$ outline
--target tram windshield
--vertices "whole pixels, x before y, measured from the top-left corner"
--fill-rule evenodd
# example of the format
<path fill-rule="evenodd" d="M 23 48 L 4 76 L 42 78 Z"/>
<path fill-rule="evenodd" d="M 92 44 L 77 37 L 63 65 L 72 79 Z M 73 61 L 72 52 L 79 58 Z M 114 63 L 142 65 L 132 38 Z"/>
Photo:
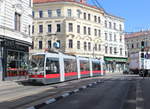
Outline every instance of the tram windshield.
<path fill-rule="evenodd" d="M 35 71 L 44 71 L 44 67 L 45 55 L 33 55 L 30 62 L 31 63 L 30 70 Z"/>

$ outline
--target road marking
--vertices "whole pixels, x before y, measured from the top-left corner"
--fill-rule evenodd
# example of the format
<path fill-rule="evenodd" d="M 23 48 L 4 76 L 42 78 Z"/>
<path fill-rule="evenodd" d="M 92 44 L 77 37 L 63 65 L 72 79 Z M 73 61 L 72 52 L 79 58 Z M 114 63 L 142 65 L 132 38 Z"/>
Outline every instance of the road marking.
<path fill-rule="evenodd" d="M 52 103 L 56 101 L 57 100 L 53 98 L 48 100 L 44 103 L 48 104 Z"/>
<path fill-rule="evenodd" d="M 79 90 L 80 89 L 75 89 L 74 92 L 78 92 Z"/>
<path fill-rule="evenodd" d="M 26 108 L 29 109 L 35 109 L 35 107 L 28 107 L 30 108 Z"/>
<path fill-rule="evenodd" d="M 142 94 L 142 89 L 140 85 L 140 81 L 137 81 L 136 90 L 136 109 L 144 109 L 144 100 Z"/>
<path fill-rule="evenodd" d="M 86 89 L 88 87 L 86 86 L 82 86 L 83 89 Z"/>
<path fill-rule="evenodd" d="M 90 86 L 92 86 L 92 84 L 87 84 Z"/>
<path fill-rule="evenodd" d="M 65 99 L 65 97 L 69 96 L 69 93 L 65 93 L 62 95 Z"/>

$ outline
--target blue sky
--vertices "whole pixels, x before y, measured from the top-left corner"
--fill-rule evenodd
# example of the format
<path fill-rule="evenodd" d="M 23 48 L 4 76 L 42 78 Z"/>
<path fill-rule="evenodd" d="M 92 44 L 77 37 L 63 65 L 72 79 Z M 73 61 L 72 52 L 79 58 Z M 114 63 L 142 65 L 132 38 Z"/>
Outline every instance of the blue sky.
<path fill-rule="evenodd" d="M 150 0 L 97 0 L 106 11 L 107 12 L 112 14 L 116 16 L 119 16 L 125 19 L 125 31 L 128 32 L 133 32 L 140 31 L 142 29 L 150 29 Z M 94 0 L 89 0 L 87 1 L 91 4 L 93 4 L 92 1 Z"/>

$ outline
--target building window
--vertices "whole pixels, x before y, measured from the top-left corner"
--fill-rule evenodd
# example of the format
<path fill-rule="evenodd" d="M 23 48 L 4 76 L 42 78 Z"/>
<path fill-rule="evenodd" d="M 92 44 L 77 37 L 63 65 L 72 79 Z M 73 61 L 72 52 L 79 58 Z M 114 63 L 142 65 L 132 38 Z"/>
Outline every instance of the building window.
<path fill-rule="evenodd" d="M 52 17 L 52 10 L 48 10 L 48 17 Z"/>
<path fill-rule="evenodd" d="M 52 44 L 50 39 L 48 42 L 48 48 L 51 48 L 51 44 Z"/>
<path fill-rule="evenodd" d="M 61 9 L 58 9 L 56 10 L 57 16 L 58 17 L 62 16 L 61 15 Z"/>
<path fill-rule="evenodd" d="M 118 48 L 114 47 L 114 54 L 117 54 L 117 49 Z"/>
<path fill-rule="evenodd" d="M 80 25 L 77 25 L 77 33 L 80 33 Z"/>
<path fill-rule="evenodd" d="M 124 54 L 122 52 L 122 48 L 120 48 L 120 55 Z"/>
<path fill-rule="evenodd" d="M 120 23 L 119 28 L 121 32 L 122 30 L 122 25 Z"/>
<path fill-rule="evenodd" d="M 105 19 L 105 28 L 107 28 L 107 21 Z"/>
<path fill-rule="evenodd" d="M 32 33 L 34 33 L 34 25 L 32 25 Z"/>
<path fill-rule="evenodd" d="M 28 29 L 28 34 L 31 35 L 31 26 L 29 24 Z"/>
<path fill-rule="evenodd" d="M 112 24 L 113 23 L 109 22 L 109 28 L 112 28 Z"/>
<path fill-rule="evenodd" d="M 81 12 L 80 10 L 77 10 L 77 17 L 80 18 Z"/>
<path fill-rule="evenodd" d="M 108 48 L 109 47 L 105 46 L 105 51 L 106 55 L 108 52 Z"/>
<path fill-rule="evenodd" d="M 94 29 L 95 33 L 95 36 L 97 36 L 97 29 Z"/>
<path fill-rule="evenodd" d="M 59 24 L 57 24 L 57 32 L 61 32 L 61 25 Z"/>
<path fill-rule="evenodd" d="M 116 42 L 117 41 L 116 36 L 116 34 L 114 34 L 114 41 Z"/>
<path fill-rule="evenodd" d="M 105 33 L 105 38 L 106 42 L 108 39 L 108 35 L 109 34 Z"/>
<path fill-rule="evenodd" d="M 98 17 L 98 23 L 101 23 L 101 19 L 102 18 Z"/>
<path fill-rule="evenodd" d="M 31 0 L 29 0 L 29 7 L 33 6 L 32 5 L 32 4 Z"/>
<path fill-rule="evenodd" d="M 112 54 L 112 47 L 110 47 L 110 54 Z"/>
<path fill-rule="evenodd" d="M 120 35 L 120 42 L 122 42 L 122 35 Z"/>
<path fill-rule="evenodd" d="M 94 21 L 97 22 L 97 16 L 94 16 Z"/>
<path fill-rule="evenodd" d="M 110 38 L 110 41 L 112 41 L 112 34 L 109 34 Z"/>
<path fill-rule="evenodd" d="M 32 12 L 32 18 L 36 17 L 35 16 L 35 14 L 33 10 Z"/>
<path fill-rule="evenodd" d="M 101 30 L 98 31 L 99 37 L 101 36 Z"/>
<path fill-rule="evenodd" d="M 116 31 L 116 23 L 114 23 L 114 28 Z"/>
<path fill-rule="evenodd" d="M 68 15 L 68 17 L 71 17 L 72 15 L 72 10 L 71 9 L 67 9 Z"/>
<path fill-rule="evenodd" d="M 87 50 L 87 44 L 88 43 L 84 42 L 84 50 Z"/>
<path fill-rule="evenodd" d="M 86 13 L 82 14 L 84 15 L 83 17 L 86 21 Z"/>
<path fill-rule="evenodd" d="M 43 25 L 39 25 L 39 33 L 43 33 Z"/>
<path fill-rule="evenodd" d="M 134 48 L 134 44 L 133 43 L 131 47 Z"/>
<path fill-rule="evenodd" d="M 51 33 L 52 28 L 50 23 L 48 26 L 48 32 Z"/>
<path fill-rule="evenodd" d="M 88 20 L 91 20 L 91 14 L 88 14 Z"/>
<path fill-rule="evenodd" d="M 91 44 L 92 43 L 88 42 L 88 50 L 91 51 Z"/>
<path fill-rule="evenodd" d="M 91 35 L 91 29 L 92 28 L 88 27 L 88 35 Z"/>
<path fill-rule="evenodd" d="M 84 25 L 84 34 L 86 34 L 87 33 L 86 28 Z"/>
<path fill-rule="evenodd" d="M 16 31 L 20 31 L 21 27 L 21 15 L 17 13 L 15 13 L 15 29 Z"/>
<path fill-rule="evenodd" d="M 99 51 L 101 51 L 101 44 L 99 44 Z"/>
<path fill-rule="evenodd" d="M 73 48 L 73 40 L 71 38 L 69 41 L 69 48 Z"/>
<path fill-rule="evenodd" d="M 71 23 L 67 24 L 69 25 L 69 32 L 73 32 L 73 24 Z"/>
<path fill-rule="evenodd" d="M 80 41 L 77 41 L 77 49 L 80 49 Z"/>
<path fill-rule="evenodd" d="M 94 49 L 95 47 L 95 51 L 97 51 L 97 45 L 96 43 Z"/>
<path fill-rule="evenodd" d="M 39 11 L 39 18 L 43 18 L 43 11 L 41 11 L 43 10 Z"/>
<path fill-rule="evenodd" d="M 42 41 L 39 41 L 39 49 L 42 49 Z"/>

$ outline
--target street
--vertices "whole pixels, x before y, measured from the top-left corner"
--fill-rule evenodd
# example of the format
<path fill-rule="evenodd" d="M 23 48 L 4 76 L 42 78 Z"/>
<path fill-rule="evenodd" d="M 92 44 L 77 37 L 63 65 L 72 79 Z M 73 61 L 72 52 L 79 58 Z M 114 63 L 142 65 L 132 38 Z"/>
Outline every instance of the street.
<path fill-rule="evenodd" d="M 150 87 L 149 89 L 148 85 L 150 82 L 150 80 L 147 78 L 145 79 L 137 77 L 129 76 L 123 77 L 125 76 L 118 76 L 118 77 L 106 79 L 103 84 L 99 84 L 84 90 L 77 93 L 52 104 L 46 106 L 40 109 L 149 109 L 149 102 L 145 102 L 148 101 L 149 101 L 150 97 L 149 91 L 150 93 Z"/>
<path fill-rule="evenodd" d="M 38 86 L 33 86 L 28 84 L 24 85 L 16 86 L 16 89 L 13 85 L 7 89 L 8 88 L 1 88 L 0 91 L 1 98 L 0 109 L 27 109 L 30 107 L 35 106 L 42 103 L 51 98 L 55 98 L 71 90 L 74 90 L 86 85 L 93 83 L 96 81 L 102 81 L 98 83 L 70 95 L 51 103 L 34 109 L 85 109 L 83 108 L 90 109 L 149 109 L 150 105 L 148 101 L 150 100 L 150 93 L 149 95 L 150 89 L 149 85 L 150 83 L 150 78 L 148 77 L 143 78 L 138 76 L 139 75 L 131 75 L 115 74 L 113 75 L 107 75 L 102 77 L 88 78 L 77 80 L 69 81 L 64 83 L 54 84 L 44 86 L 36 85 Z M 9 86 L 4 86 L 7 87 Z"/>

